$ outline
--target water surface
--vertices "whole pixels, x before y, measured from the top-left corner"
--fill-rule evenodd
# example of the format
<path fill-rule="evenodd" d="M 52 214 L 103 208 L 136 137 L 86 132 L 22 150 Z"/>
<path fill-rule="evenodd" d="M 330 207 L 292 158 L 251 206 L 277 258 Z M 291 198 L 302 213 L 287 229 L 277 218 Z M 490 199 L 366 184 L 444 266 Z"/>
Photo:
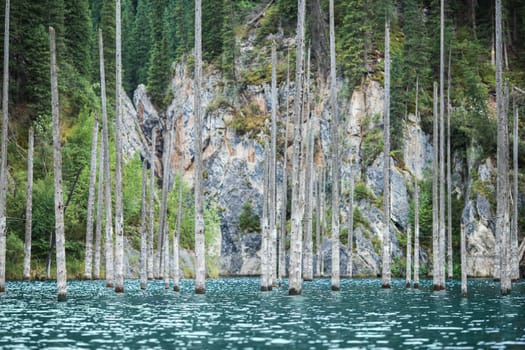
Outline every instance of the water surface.
<path fill-rule="evenodd" d="M 404 280 L 393 280 L 392 290 L 380 289 L 380 280 L 372 279 L 342 280 L 340 292 L 330 292 L 330 279 L 322 279 L 304 284 L 302 296 L 288 297 L 286 284 L 269 292 L 259 292 L 259 280 L 255 278 L 224 278 L 207 281 L 207 295 L 193 295 L 193 280 L 183 280 L 180 294 L 165 289 L 161 280 L 150 283 L 146 291 L 140 291 L 138 281 L 126 281 L 126 293 L 118 295 L 104 287 L 105 282 L 72 281 L 68 283 L 68 302 L 56 303 L 56 287 L 54 282 L 7 282 L 7 293 L 0 295 L 0 349 L 80 348 L 107 349 L 111 348 L 224 349 L 292 348 L 305 349 L 345 348 L 400 349 L 474 349 L 483 348 L 506 349 L 525 349 L 525 282 L 516 283 L 510 296 L 500 297 L 498 283 L 488 280 L 469 280 L 469 298 L 461 298 L 459 282 L 447 282 L 447 292 L 431 292 L 432 280 L 422 280 L 420 290 L 404 289 Z"/>

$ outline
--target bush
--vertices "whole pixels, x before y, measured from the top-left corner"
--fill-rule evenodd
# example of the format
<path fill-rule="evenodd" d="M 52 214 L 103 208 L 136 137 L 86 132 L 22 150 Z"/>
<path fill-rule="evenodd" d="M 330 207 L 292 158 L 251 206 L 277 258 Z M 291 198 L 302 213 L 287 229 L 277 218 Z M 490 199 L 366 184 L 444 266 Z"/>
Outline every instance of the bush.
<path fill-rule="evenodd" d="M 259 233 L 261 232 L 260 217 L 253 211 L 251 203 L 249 202 L 244 204 L 242 211 L 239 216 L 239 221 L 238 226 L 242 233 L 251 233 L 255 232 Z"/>

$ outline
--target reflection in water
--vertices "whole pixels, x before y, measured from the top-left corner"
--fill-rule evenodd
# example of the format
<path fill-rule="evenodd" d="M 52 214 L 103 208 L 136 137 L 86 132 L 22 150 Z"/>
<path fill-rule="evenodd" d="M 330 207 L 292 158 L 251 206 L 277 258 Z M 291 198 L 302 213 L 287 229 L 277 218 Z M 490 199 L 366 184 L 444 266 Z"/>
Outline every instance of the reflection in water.
<path fill-rule="evenodd" d="M 448 291 L 431 293 L 432 281 L 423 279 L 420 290 L 404 289 L 404 280 L 394 280 L 392 290 L 383 290 L 376 279 L 342 280 L 342 292 L 331 292 L 328 278 L 305 283 L 302 297 L 288 297 L 286 284 L 280 289 L 265 293 L 259 292 L 259 280 L 254 278 L 225 278 L 207 281 L 207 295 L 197 296 L 193 294 L 193 280 L 183 280 L 179 295 L 165 289 L 162 281 L 150 283 L 148 291 L 140 291 L 138 281 L 127 281 L 125 294 L 115 294 L 113 290 L 104 288 L 105 281 L 87 282 L 76 281 L 68 283 L 68 302 L 57 304 L 55 282 L 7 282 L 8 292 L 0 296 L 0 348 L 142 348 L 146 349 L 163 348 L 223 349 L 246 348 L 443 348 L 525 348 L 525 282 L 516 283 L 510 296 L 500 297 L 498 284 L 490 280 L 469 280 L 469 299 L 460 298 L 460 285 L 457 281 L 447 283 Z"/>

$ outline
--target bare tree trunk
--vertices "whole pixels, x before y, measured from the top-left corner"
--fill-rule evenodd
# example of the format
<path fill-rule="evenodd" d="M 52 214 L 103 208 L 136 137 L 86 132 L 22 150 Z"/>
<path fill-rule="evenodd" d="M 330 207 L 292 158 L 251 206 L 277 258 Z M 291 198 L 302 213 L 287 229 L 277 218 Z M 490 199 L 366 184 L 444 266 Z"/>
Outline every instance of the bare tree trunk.
<path fill-rule="evenodd" d="M 304 249 L 304 256 L 303 279 L 306 281 L 313 281 L 313 254 L 312 231 L 313 183 L 313 157 L 314 149 L 312 123 L 312 119 L 310 116 L 310 105 L 311 101 L 310 90 L 310 60 L 311 52 L 309 49 L 307 58 L 306 89 L 306 107 L 307 129 L 305 142 L 307 147 L 305 166 L 305 215 L 304 222 L 305 226 Z"/>
<path fill-rule="evenodd" d="M 101 240 L 102 222 L 104 199 L 104 149 L 103 145 L 102 138 L 100 138 L 99 145 L 99 159 L 97 199 L 97 213 L 95 233 L 94 263 L 93 277 L 97 280 L 100 279 L 101 248 Z"/>
<path fill-rule="evenodd" d="M 330 0 L 329 4 L 330 28 L 330 100 L 332 119 L 331 123 L 332 139 L 332 228 L 331 234 L 332 246 L 332 262 L 331 289 L 337 292 L 340 288 L 339 253 L 339 187 L 340 183 L 339 170 L 339 142 L 338 137 L 339 119 L 337 107 L 337 91 L 336 70 L 335 47 L 334 3 L 333 0 Z"/>
<path fill-rule="evenodd" d="M 496 98 L 498 123 L 497 156 L 497 208 L 496 235 L 497 239 L 500 243 L 500 283 L 501 293 L 504 295 L 511 293 L 511 277 L 508 270 L 508 262 L 510 245 L 508 243 L 510 237 L 509 232 L 509 200 L 510 192 L 508 174 L 509 169 L 508 160 L 508 127 L 507 108 L 508 84 L 506 84 L 506 91 L 503 91 L 502 84 L 502 17 L 501 0 L 496 0 L 496 19 L 495 21 L 496 31 Z"/>
<path fill-rule="evenodd" d="M 122 86 L 121 37 L 121 4 L 120 0 L 116 0 L 116 163 L 115 170 L 116 174 L 115 179 L 115 242 L 115 291 L 118 293 L 124 292 L 124 277 L 123 264 L 124 254 L 123 229 L 122 184 L 122 126 L 122 116 L 121 105 L 122 101 L 121 90 Z"/>
<path fill-rule="evenodd" d="M 34 132 L 33 127 L 30 127 L 28 133 L 28 157 L 27 180 L 26 203 L 25 237 L 24 254 L 24 266 L 23 275 L 24 279 L 29 280 L 31 276 L 31 268 L 30 270 L 31 262 L 32 228 L 32 210 L 33 166 L 34 140 Z"/>
<path fill-rule="evenodd" d="M 269 205 L 269 228 L 271 237 L 270 254 L 270 278 L 271 286 L 275 286 L 277 283 L 277 235 L 276 220 L 277 208 L 276 185 L 276 140 L 277 118 L 277 110 L 278 106 L 277 97 L 277 75 L 276 71 L 277 67 L 277 56 L 275 44 L 272 47 L 272 89 L 271 96 L 272 104 L 271 139 L 271 144 L 269 170 L 269 194 L 270 198 Z"/>
<path fill-rule="evenodd" d="M 433 290 L 441 290 L 439 275 L 440 270 L 439 265 L 440 252 L 439 231 L 439 218 L 438 195 L 439 197 L 438 187 L 439 177 L 438 179 L 439 167 L 439 151 L 438 116 L 438 87 L 436 82 L 434 82 L 434 103 L 433 118 L 434 116 L 433 125 L 433 174 L 432 197 L 432 225 L 433 229 L 432 233 L 433 251 Z"/>
<path fill-rule="evenodd" d="M 348 234 L 347 257 L 347 274 L 350 279 L 353 274 L 353 226 L 354 222 L 353 218 L 354 204 L 354 175 L 353 172 L 350 176 L 349 200 L 348 217 Z"/>
<path fill-rule="evenodd" d="M 514 280 L 519 280 L 519 270 L 518 247 L 518 198 L 519 194 L 518 189 L 518 158 L 519 136 L 518 124 L 519 122 L 519 111 L 515 100 L 513 106 L 514 117 L 513 124 L 513 200 L 512 204 L 513 208 L 511 237 L 511 268 L 512 274 L 511 278 Z"/>
<path fill-rule="evenodd" d="M 321 170 L 317 168 L 316 177 L 316 195 L 315 193 L 316 201 L 316 259 L 317 257 L 316 263 L 316 267 L 315 271 L 317 276 L 321 276 L 321 257 L 320 253 L 321 249 L 321 202 L 320 198 L 321 186 Z"/>
<path fill-rule="evenodd" d="M 323 166 L 322 170 L 321 181 L 321 205 L 320 209 L 321 223 L 321 243 L 319 253 L 319 259 L 321 260 L 320 267 L 320 276 L 324 276 L 325 273 L 324 256 L 322 247 L 325 234 L 326 222 L 325 216 L 326 194 L 326 172 Z"/>
<path fill-rule="evenodd" d="M 98 120 L 96 117 L 94 121 L 92 141 L 91 159 L 90 166 L 90 178 L 88 194 L 86 236 L 85 262 L 84 279 L 88 280 L 92 280 L 92 269 L 93 247 L 93 225 L 94 215 L 95 193 L 95 189 L 97 165 L 98 128 Z"/>
<path fill-rule="evenodd" d="M 103 136 L 104 168 L 105 192 L 105 259 L 106 281 L 106 288 L 113 288 L 114 284 L 114 271 L 113 248 L 113 227 L 112 223 L 113 219 L 112 214 L 111 185 L 109 146 L 109 132 L 107 112 L 105 74 L 102 30 L 99 28 L 99 53 L 100 65 L 101 87 L 102 118 L 103 120 Z"/>
<path fill-rule="evenodd" d="M 441 0 L 441 10 L 440 41 L 440 73 L 439 112 L 439 165 L 439 247 L 439 285 L 440 289 L 445 289 L 445 207 L 445 162 L 444 145 L 445 141 L 444 104 L 444 87 L 445 83 L 444 78 L 444 8 L 444 0 Z"/>
<path fill-rule="evenodd" d="M 415 215 L 414 220 L 414 288 L 419 288 L 419 188 L 417 176 L 414 181 L 414 199 L 415 203 L 414 208 Z"/>
<path fill-rule="evenodd" d="M 460 240 L 461 250 L 461 288 L 462 296 L 465 297 L 467 296 L 467 265 L 466 247 L 466 243 L 465 228 L 463 222 L 461 225 L 460 232 L 461 236 Z"/>
<path fill-rule="evenodd" d="M 180 291 L 180 275 L 179 252 L 182 217 L 183 188 L 184 157 L 184 152 L 182 148 L 182 142 L 180 142 L 181 146 L 180 154 L 179 175 L 179 183 L 178 202 L 176 230 L 174 234 L 173 243 L 173 267 L 174 289 L 175 293 Z M 182 119 L 181 122 L 182 127 L 184 126 L 184 122 Z M 183 134 L 183 131 L 180 133 Z"/>
<path fill-rule="evenodd" d="M 383 198 L 384 212 L 384 223 L 382 261 L 382 288 L 390 288 L 391 280 L 391 275 L 390 260 L 391 256 L 390 245 L 390 218 L 391 214 L 390 201 L 390 27 L 388 19 L 385 23 L 385 77 L 384 82 L 385 86 L 384 111 L 384 166 L 383 170 L 384 186 Z"/>
<path fill-rule="evenodd" d="M 410 288 L 411 286 L 411 273 L 412 263 L 411 259 L 412 255 L 412 243 L 411 230 L 411 226 L 409 223 L 407 230 L 407 237 L 406 258 L 406 288 Z"/>
<path fill-rule="evenodd" d="M 8 127 L 8 101 L 9 79 L 9 33 L 10 11 L 10 0 L 5 0 L 5 18 L 4 23 L 5 27 L 4 34 L 4 53 L 2 103 L 2 130 L 1 153 L 0 176 L 0 292 L 5 292 L 5 274 L 6 252 L 6 233 L 7 229 L 6 216 L 7 179 L 7 149 Z"/>
<path fill-rule="evenodd" d="M 147 181 L 147 167 L 146 160 L 144 160 L 142 165 L 142 186 L 141 209 L 141 224 L 140 231 L 141 235 L 140 256 L 140 289 L 146 289 L 147 285 L 147 239 L 146 216 L 146 203 Z"/>
<path fill-rule="evenodd" d="M 160 216 L 158 241 L 159 251 L 159 273 L 164 279 L 166 288 L 169 288 L 169 260 L 167 256 L 167 249 L 169 242 L 169 238 L 167 226 L 167 200 L 171 175 L 171 171 L 170 167 L 171 161 L 171 151 L 174 140 L 174 121 L 166 120 L 167 131 L 167 141 L 164 142 L 163 159 L 162 198 L 161 199 Z"/>
<path fill-rule="evenodd" d="M 305 19 L 305 0 L 298 0 L 298 13 L 296 41 L 296 74 L 295 81 L 296 87 L 294 105 L 294 134 L 292 164 L 292 190 L 291 209 L 292 215 L 290 254 L 289 285 L 289 295 L 300 295 L 302 291 L 301 267 L 302 259 L 302 245 L 301 228 L 302 214 L 300 209 L 299 200 L 300 195 L 299 190 L 299 162 L 301 139 L 301 131 L 302 97 L 303 93 L 302 88 L 303 65 L 304 40 L 305 33 L 304 29 Z"/>
<path fill-rule="evenodd" d="M 194 107 L 195 121 L 194 125 L 195 131 L 195 165 L 194 169 L 195 173 L 195 245 L 196 264 L 195 279 L 195 293 L 200 294 L 205 294 L 205 279 L 206 275 L 205 264 L 204 216 L 203 214 L 202 167 L 202 138 L 201 97 L 202 49 L 201 30 L 201 0 L 195 0 L 195 86 Z"/>
<path fill-rule="evenodd" d="M 49 27 L 51 62 L 50 64 L 51 76 L 52 111 L 53 121 L 54 178 L 55 198 L 55 218 L 56 252 L 57 278 L 57 289 L 58 301 L 65 301 L 67 298 L 67 278 L 66 265 L 65 246 L 64 223 L 64 210 L 62 186 L 62 160 L 60 134 L 59 115 L 59 100 L 58 93 L 57 70 L 56 56 L 55 33 L 54 27 Z"/>
<path fill-rule="evenodd" d="M 268 216 L 270 199 L 269 182 L 269 174 L 271 166 L 269 160 L 269 152 L 268 141 L 265 139 L 264 158 L 264 166 L 263 189 L 263 210 L 261 226 L 262 228 L 261 259 L 261 284 L 260 291 L 272 291 L 270 272 L 271 268 L 270 253 L 270 243 L 269 220 Z"/>
<path fill-rule="evenodd" d="M 414 235 L 414 288 L 419 288 L 419 189 L 418 180 L 417 176 L 414 176 Z M 415 111 L 416 119 L 419 120 L 419 80 L 417 76 L 416 81 L 416 92 Z M 418 142 L 416 149 L 416 155 L 420 155 L 419 144 Z"/>
<path fill-rule="evenodd" d="M 476 12 L 477 0 L 470 0 L 471 9 L 470 10 L 471 18 L 471 22 L 473 34 L 474 39 L 477 39 L 477 33 L 476 16 Z"/>
<path fill-rule="evenodd" d="M 286 97 L 286 117 L 285 121 L 286 125 L 285 132 L 284 150 L 283 161 L 283 173 L 281 213 L 281 228 L 279 244 L 279 282 L 280 284 L 282 279 L 286 274 L 286 253 L 285 249 L 286 245 L 287 213 L 287 190 L 288 183 L 287 158 L 289 127 L 289 114 L 290 70 L 290 55 L 288 50 L 287 61 L 287 74 Z"/>
<path fill-rule="evenodd" d="M 452 234 L 452 191 L 451 168 L 452 163 L 451 152 L 451 146 L 450 141 L 451 137 L 450 132 L 450 123 L 452 111 L 451 103 L 450 99 L 451 83 L 451 48 L 449 51 L 448 74 L 447 103 L 447 175 L 447 222 L 447 247 L 448 269 L 448 278 L 453 278 L 453 257 Z"/>
<path fill-rule="evenodd" d="M 149 209 L 149 225 L 148 252 L 148 279 L 151 280 L 159 275 L 156 270 L 157 265 L 154 261 L 154 227 L 155 225 L 154 212 L 155 176 L 155 165 L 156 143 L 156 128 L 153 128 L 152 133 L 152 146 L 149 163 L 150 163 L 150 176 Z"/>

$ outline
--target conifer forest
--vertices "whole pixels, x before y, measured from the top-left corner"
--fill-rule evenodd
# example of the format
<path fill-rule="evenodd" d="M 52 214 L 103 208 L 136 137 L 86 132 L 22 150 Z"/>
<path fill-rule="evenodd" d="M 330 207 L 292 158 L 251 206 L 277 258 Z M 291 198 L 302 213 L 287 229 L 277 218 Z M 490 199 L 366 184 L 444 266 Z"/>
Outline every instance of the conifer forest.
<path fill-rule="evenodd" d="M 525 128 L 525 0 L 0 0 L 0 20 L 3 24 L 3 72 L 0 153 L 0 338 L 0 348 L 185 349 L 316 349 L 525 348 Z"/>

